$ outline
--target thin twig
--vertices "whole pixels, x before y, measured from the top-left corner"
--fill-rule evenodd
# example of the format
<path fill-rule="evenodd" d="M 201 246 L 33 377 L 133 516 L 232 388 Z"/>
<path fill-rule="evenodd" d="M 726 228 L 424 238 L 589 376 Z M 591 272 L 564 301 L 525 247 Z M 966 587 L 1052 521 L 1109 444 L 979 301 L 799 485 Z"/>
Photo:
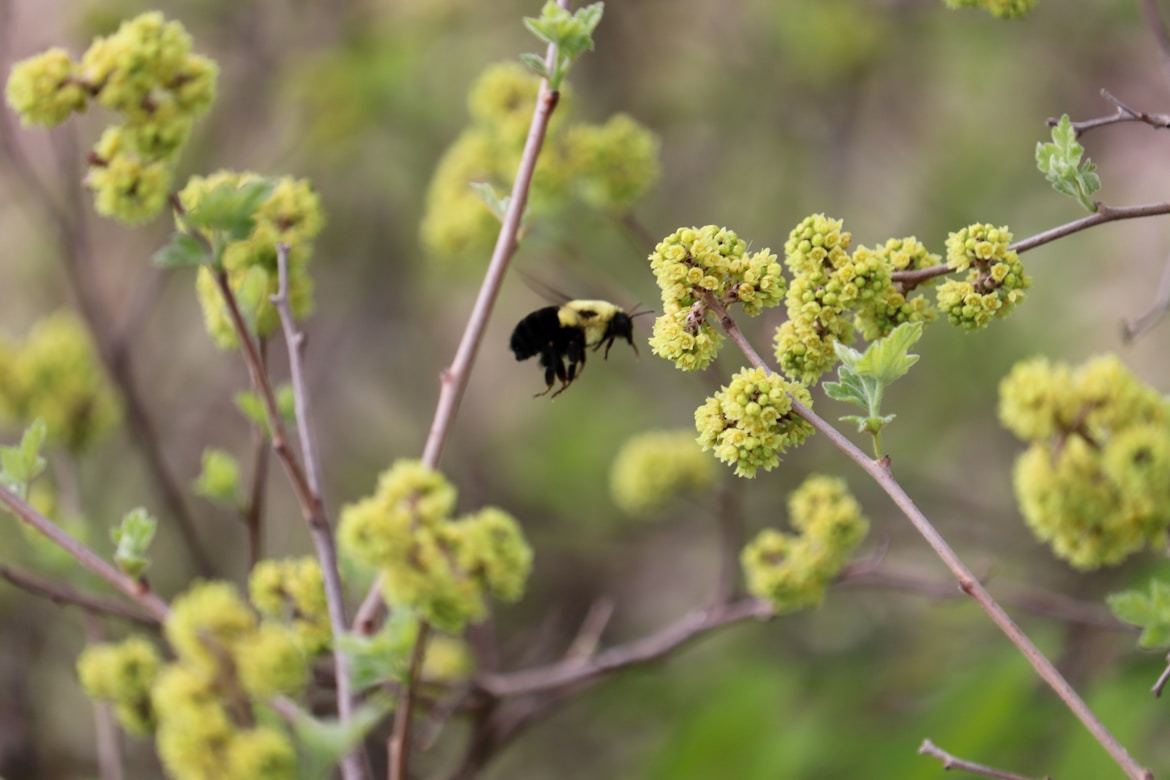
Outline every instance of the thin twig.
<path fill-rule="evenodd" d="M 1170 214 L 1170 202 L 1165 202 L 1129 207 L 1112 207 L 1097 202 L 1098 211 L 1085 217 L 1053 228 L 1012 244 L 1008 249 L 1022 253 L 1069 235 L 1109 222 L 1160 215 Z M 945 264 L 909 271 L 900 271 L 892 273 L 892 280 L 913 286 L 936 277 L 948 274 L 954 270 Z"/>
<path fill-rule="evenodd" d="M 15 586 L 35 595 L 45 597 L 59 606 L 76 606 L 87 612 L 105 615 L 136 623 L 147 628 L 157 628 L 159 624 L 158 619 L 138 609 L 112 599 L 79 591 L 69 585 L 18 570 L 4 564 L 0 564 L 0 577 Z"/>
<path fill-rule="evenodd" d="M 565 653 L 565 659 L 577 659 L 583 661 L 595 654 L 599 645 L 601 636 L 610 622 L 615 610 L 615 604 L 612 598 L 606 597 L 600 597 L 592 603 L 574 639 Z"/>
<path fill-rule="evenodd" d="M 732 601 L 737 594 L 740 574 L 740 552 L 744 543 L 744 523 L 739 491 L 725 479 L 719 489 L 717 496 L 717 517 L 720 553 L 719 571 L 714 600 L 718 603 Z"/>
<path fill-rule="evenodd" d="M 113 717 L 112 706 L 107 702 L 94 699 L 91 703 L 94 714 L 99 769 L 102 780 L 121 780 L 124 776 L 124 764 L 118 729 Z M 105 636 L 101 621 L 92 614 L 83 614 L 83 626 L 86 637 L 87 644 L 91 646 L 105 642 Z"/>
<path fill-rule="evenodd" d="M 348 624 L 333 532 L 325 512 L 318 459 L 310 422 L 311 408 L 302 362 L 305 336 L 298 331 L 288 299 L 288 245 L 277 244 L 278 276 L 278 293 L 270 298 L 279 315 L 288 350 L 291 382 L 293 386 L 301 450 L 305 459 L 307 499 L 301 502 L 302 510 L 307 521 L 322 572 L 327 605 L 333 635 L 339 638 L 345 631 Z M 338 716 L 343 725 L 352 718 L 355 704 L 351 689 L 348 659 L 338 646 L 333 651 L 336 678 Z M 343 759 L 342 767 L 345 780 L 358 780 L 366 775 L 365 764 L 359 752 L 353 751 Z M 273 396 L 266 401 L 275 446 L 277 432 L 280 422 Z M 290 474 L 299 471 L 295 458 L 287 448 L 277 450 Z M 240 340 L 252 344 L 246 330 L 236 326 Z M 258 364 L 252 370 L 264 376 L 263 364 Z M 271 396 L 270 385 L 266 391 Z"/>
<path fill-rule="evenodd" d="M 145 582 L 134 579 L 107 562 L 92 550 L 76 540 L 13 493 L 0 486 L 0 502 L 14 515 L 66 551 L 85 568 L 94 573 L 142 607 L 159 622 L 165 621 L 169 612 L 169 607 Z"/>
<path fill-rule="evenodd" d="M 1153 114 L 1133 109 L 1104 88 L 1100 92 L 1104 98 L 1115 106 L 1115 112 L 1109 115 L 1069 122 L 1077 138 L 1092 130 L 1115 124 L 1135 122 L 1145 123 L 1154 129 L 1163 129 L 1170 128 L 1170 114 Z M 1056 127 L 1061 120 L 1050 116 L 1047 121 L 1048 127 Z"/>
<path fill-rule="evenodd" d="M 388 742 L 389 780 L 407 780 L 411 749 L 411 739 L 414 701 L 416 687 L 426 650 L 430 629 L 429 624 L 422 621 L 412 653 L 408 675 L 401 690 L 396 708 L 392 732 Z"/>
<path fill-rule="evenodd" d="M 1149 308 L 1134 320 L 1122 320 L 1122 338 L 1125 343 L 1131 343 L 1156 325 L 1165 315 L 1170 305 L 1170 255 L 1164 262 L 1162 273 L 1154 300 Z"/>
<path fill-rule="evenodd" d="M 546 666 L 509 673 L 480 675 L 477 682 L 481 688 L 492 696 L 503 698 L 550 691 L 598 679 L 616 671 L 658 660 L 685 645 L 718 629 L 749 620 L 765 620 L 774 617 L 776 610 L 770 605 L 753 597 L 730 603 L 713 606 L 688 613 L 675 622 L 650 636 L 599 652 L 584 662 L 572 657 Z"/>
<path fill-rule="evenodd" d="M 892 475 L 888 459 L 874 461 L 824 419 L 793 398 L 791 402 L 792 410 L 810 424 L 867 473 L 885 491 L 956 578 L 962 591 L 974 599 L 1001 631 L 1017 648 L 1043 679 L 1132 780 L 1152 780 L 1153 774 L 1134 760 L 1054 666 L 1015 623 L 966 566 Z M 765 364 L 718 301 L 711 299 L 711 309 L 719 318 L 725 330 L 755 366 L 772 374 L 771 368 Z"/>
<path fill-rule="evenodd" d="M 1034 780 L 1028 777 L 982 765 L 955 757 L 934 745 L 929 739 L 925 739 L 917 752 L 922 755 L 926 755 L 937 758 L 942 762 L 944 770 L 958 769 L 998 780 Z M 1043 780 L 1052 780 L 1048 776 Z"/>
<path fill-rule="evenodd" d="M 1160 698 L 1163 690 L 1170 679 L 1170 665 L 1169 663 L 1150 690 L 1156 698 Z"/>

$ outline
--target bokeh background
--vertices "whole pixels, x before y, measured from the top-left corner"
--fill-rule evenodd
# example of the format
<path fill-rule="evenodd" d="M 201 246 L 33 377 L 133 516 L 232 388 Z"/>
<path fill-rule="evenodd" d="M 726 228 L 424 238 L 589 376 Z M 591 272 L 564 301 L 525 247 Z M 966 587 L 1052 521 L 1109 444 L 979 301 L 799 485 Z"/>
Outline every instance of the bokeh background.
<path fill-rule="evenodd" d="M 1135 1 L 1043 0 L 1028 19 L 1009 23 L 926 0 L 753 0 L 739 3 L 611 0 L 589 53 L 570 74 L 576 116 L 595 123 L 625 111 L 661 136 L 663 178 L 634 215 L 656 239 L 687 225 L 724 224 L 757 247 L 781 250 L 789 229 L 811 212 L 843 218 L 857 245 L 913 234 L 940 253 L 947 233 L 974 221 L 1009 225 L 1018 239 L 1083 215 L 1036 172 L 1032 158 L 1048 117 L 1108 115 L 1101 87 L 1141 110 L 1164 111 L 1169 87 Z M 539 48 L 519 22 L 540 5 L 512 0 L 74 2 L 0 1 L 0 70 L 53 44 L 79 55 L 92 37 L 149 8 L 180 20 L 221 69 L 220 96 L 183 159 L 179 177 L 228 167 L 311 178 L 329 217 L 313 259 L 319 306 L 310 322 L 308 364 L 331 509 L 366 494 L 393 459 L 420 455 L 437 396 L 439 371 L 450 361 L 487 261 L 455 263 L 427 255 L 418 239 L 428 181 L 441 154 L 467 124 L 466 91 L 484 67 Z M 926 583 L 922 588 L 838 587 L 819 610 L 722 631 L 657 664 L 621 675 L 575 697 L 518 739 L 487 769 L 486 778 L 932 778 L 943 770 L 915 752 L 923 737 L 972 760 L 1060 778 L 1121 776 L 974 605 L 955 598 L 947 573 L 880 492 L 825 441 L 812 440 L 759 480 L 736 482 L 749 531 L 785 524 L 784 496 L 810 472 L 845 475 L 874 524 L 863 555 L 885 548 L 884 570 Z M 1154 771 L 1170 769 L 1165 709 L 1147 693 L 1164 660 L 1135 650 L 1133 633 L 1098 627 L 1103 595 L 1146 580 L 1159 564 L 1155 555 L 1094 575 L 1075 574 L 1029 535 L 1012 503 L 1011 464 L 1021 448 L 995 421 L 996 384 L 1016 360 L 1039 353 L 1070 362 L 1117 350 L 1133 372 L 1160 389 L 1170 386 L 1164 327 L 1126 347 L 1118 325 L 1149 307 L 1170 248 L 1164 219 L 1107 225 L 1025 254 L 1034 290 L 1012 317 L 972 336 L 937 323 L 920 343 L 921 362 L 886 400 L 898 419 L 885 437 L 896 473 L 927 514 L 1083 692 L 1112 730 Z M 638 320 L 641 360 L 620 346 L 556 402 L 529 397 L 541 385 L 535 365 L 514 363 L 506 342 L 516 320 L 545 302 L 514 274 L 506 281 L 443 461 L 466 509 L 492 503 L 516 513 L 536 549 L 535 571 L 524 602 L 498 610 L 495 629 L 505 669 L 551 660 L 563 652 L 593 601 L 607 596 L 617 607 L 605 643 L 640 637 L 709 599 L 721 560 L 712 499 L 682 503 L 646 522 L 623 517 L 608 494 L 608 469 L 624 440 L 641 430 L 690 428 L 694 408 L 741 364 L 730 350 L 704 375 L 685 375 L 647 353 L 648 319 Z M 126 327 L 135 371 L 170 468 L 188 485 L 208 445 L 247 455 L 251 438 L 230 400 L 247 380 L 239 357 L 217 351 L 203 332 L 191 273 L 159 273 L 148 261 L 171 230 L 165 217 L 132 230 L 89 216 L 93 292 L 112 328 Z M 0 582 L 0 774 L 9 780 L 95 777 L 92 710 L 75 683 L 73 662 L 86 637 L 80 616 Z M 532 231 L 515 264 L 575 297 L 608 297 L 623 305 L 658 300 L 642 241 L 608 217 L 577 208 Z M 46 314 L 73 303 L 53 229 L 7 157 L 0 162 L 0 329 L 19 336 Z M 77 464 L 78 491 L 92 544 L 108 552 L 107 528 L 134 505 L 162 512 L 140 452 L 123 433 Z M 1083 142 L 1102 170 L 1104 202 L 1125 205 L 1164 200 L 1166 136 L 1136 123 L 1093 132 Z M 53 194 L 64 194 L 104 121 L 92 113 L 55 132 L 21 129 L 6 106 L 9 133 Z M 246 539 L 237 518 L 190 495 L 187 500 L 220 576 L 243 581 Z M 306 531 L 278 470 L 273 470 L 264 547 L 275 556 L 309 551 Z M 195 569 L 164 515 L 151 581 L 167 597 L 185 587 Z M 0 560 L 65 578 L 68 571 L 32 551 L 8 520 L 0 529 Z M 457 721 L 419 767 L 439 775 L 454 762 L 464 730 Z M 161 775 L 148 745 L 130 743 L 130 777 Z M 764 353 L 781 310 L 744 325 Z M 1077 600 L 1076 621 L 1054 614 L 1056 596 Z M 817 409 L 831 419 L 851 411 L 817 394 Z"/>

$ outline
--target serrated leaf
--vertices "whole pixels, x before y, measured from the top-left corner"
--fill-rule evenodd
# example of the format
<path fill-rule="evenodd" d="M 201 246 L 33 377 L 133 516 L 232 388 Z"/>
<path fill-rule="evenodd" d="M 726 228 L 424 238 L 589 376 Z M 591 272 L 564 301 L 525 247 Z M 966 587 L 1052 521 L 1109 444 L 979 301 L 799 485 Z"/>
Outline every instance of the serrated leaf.
<path fill-rule="evenodd" d="M 351 679 L 354 689 L 359 691 L 391 681 L 401 681 L 408 672 L 412 653 L 418 634 L 418 621 L 416 616 L 408 610 L 399 608 L 393 611 L 380 630 L 372 636 L 351 633 L 342 635 L 336 643 L 349 660 Z"/>
<path fill-rule="evenodd" d="M 520 55 L 521 62 L 530 70 L 537 75 L 547 80 L 550 78 L 545 62 L 544 58 L 539 55 L 531 53 L 524 53 Z"/>
<path fill-rule="evenodd" d="M 503 222 L 511 200 L 511 195 L 499 196 L 489 182 L 471 182 L 470 186 L 499 221 Z"/>
<path fill-rule="evenodd" d="M 40 457 L 40 452 L 48 435 L 48 427 L 44 420 L 38 417 L 25 430 L 21 439 L 20 448 L 27 464 L 44 463 Z"/>
<path fill-rule="evenodd" d="M 376 695 L 370 697 L 356 708 L 351 718 L 344 725 L 335 719 L 316 718 L 297 707 L 291 724 L 298 745 L 304 749 L 301 778 L 331 778 L 334 769 L 343 756 L 351 752 L 394 706 L 394 700 L 388 696 Z"/>
<path fill-rule="evenodd" d="M 1155 621 L 1156 615 L 1149 598 L 1143 593 L 1136 591 L 1126 591 L 1108 596 L 1106 600 L 1108 605 L 1114 614 L 1122 621 L 1140 626 Z"/>
<path fill-rule="evenodd" d="M 213 448 L 208 448 L 203 452 L 201 473 L 192 486 L 195 493 L 227 508 L 236 508 L 243 505 L 240 488 L 239 466 L 235 458 L 228 452 Z"/>
<path fill-rule="evenodd" d="M 157 527 L 157 521 L 143 508 L 136 508 L 125 515 L 119 525 L 111 530 L 111 537 L 117 546 L 114 556 L 115 563 L 126 573 L 135 578 L 141 577 L 149 567 L 150 561 L 146 554 L 153 540 Z"/>
<path fill-rule="evenodd" d="M 191 267 L 211 264 L 213 258 L 208 252 L 207 248 L 195 237 L 185 232 L 177 232 L 172 237 L 170 242 L 152 255 L 151 262 L 158 267 L 165 268 Z"/>
<path fill-rule="evenodd" d="M 868 430 L 867 418 L 855 415 L 841 416 L 839 420 L 843 422 L 852 422 L 857 424 L 859 433 L 864 433 Z"/>
<path fill-rule="evenodd" d="M 13 485 L 21 485 L 28 481 L 25 475 L 24 458 L 19 448 L 15 447 L 0 447 L 0 469 Z"/>
<path fill-rule="evenodd" d="M 196 206 L 184 216 L 184 220 L 191 225 L 208 231 L 225 233 L 231 241 L 238 241 L 248 237 L 254 228 L 256 212 L 271 194 L 274 184 L 267 180 L 258 180 L 237 187 L 229 183 L 221 184 L 204 195 Z"/>
<path fill-rule="evenodd" d="M 1145 628 L 1142 632 L 1138 642 L 1139 646 L 1144 649 L 1158 649 L 1170 646 L 1170 625 L 1163 624 L 1159 624 Z"/>
<path fill-rule="evenodd" d="M 921 338 L 923 327 L 921 322 L 902 323 L 884 338 L 872 342 L 855 366 L 855 370 L 863 376 L 871 377 L 883 385 L 888 385 L 905 374 L 919 359 L 919 355 L 909 354 L 908 350 Z"/>
<path fill-rule="evenodd" d="M 838 369 L 839 382 L 824 382 L 823 388 L 829 397 L 843 402 L 854 403 L 868 410 L 867 399 L 862 378 L 845 365 L 841 365 Z"/>

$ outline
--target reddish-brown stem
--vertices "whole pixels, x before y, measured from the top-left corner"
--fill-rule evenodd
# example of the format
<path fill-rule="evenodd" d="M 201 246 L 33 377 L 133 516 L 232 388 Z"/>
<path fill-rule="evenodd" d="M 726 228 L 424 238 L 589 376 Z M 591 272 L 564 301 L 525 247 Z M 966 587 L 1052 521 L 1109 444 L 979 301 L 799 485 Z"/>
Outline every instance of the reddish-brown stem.
<path fill-rule="evenodd" d="M 60 606 L 76 606 L 88 612 L 112 617 L 133 622 L 148 628 L 157 628 L 159 624 L 158 619 L 138 609 L 112 599 L 79 591 L 68 585 L 15 569 L 0 563 L 0 578 L 30 593 L 44 597 Z"/>
<path fill-rule="evenodd" d="M 133 578 L 118 569 L 35 510 L 19 497 L 5 488 L 0 487 L 0 502 L 14 515 L 66 551 L 85 568 L 97 575 L 138 604 L 158 622 L 165 622 L 170 609 L 165 601 L 152 591 L 146 583 Z"/>

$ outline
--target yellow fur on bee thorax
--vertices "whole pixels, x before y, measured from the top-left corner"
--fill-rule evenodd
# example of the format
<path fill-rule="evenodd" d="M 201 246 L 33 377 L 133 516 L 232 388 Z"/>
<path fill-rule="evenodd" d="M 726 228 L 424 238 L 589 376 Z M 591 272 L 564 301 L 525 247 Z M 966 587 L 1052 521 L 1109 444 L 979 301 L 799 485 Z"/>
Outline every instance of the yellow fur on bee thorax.
<path fill-rule="evenodd" d="M 611 303 L 599 300 L 575 300 L 562 305 L 558 311 L 558 318 L 562 327 L 579 328 L 584 332 L 586 345 L 593 346 L 600 342 L 619 308 Z"/>

